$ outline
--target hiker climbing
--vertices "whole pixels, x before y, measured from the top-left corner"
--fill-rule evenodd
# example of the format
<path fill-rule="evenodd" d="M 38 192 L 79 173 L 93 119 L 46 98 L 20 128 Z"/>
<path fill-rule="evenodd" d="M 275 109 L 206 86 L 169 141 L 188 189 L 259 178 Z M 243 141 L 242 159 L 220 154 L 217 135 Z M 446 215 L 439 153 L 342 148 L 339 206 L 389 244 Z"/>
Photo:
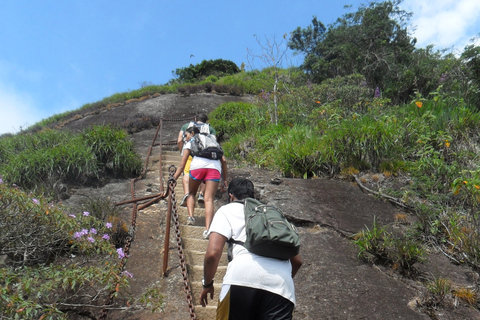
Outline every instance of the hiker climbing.
<path fill-rule="evenodd" d="M 229 263 L 226 274 L 223 279 L 217 310 L 217 319 L 292 319 L 295 302 L 295 295 L 293 278 L 301 266 L 302 261 L 296 248 L 294 255 L 287 259 L 278 259 L 252 253 L 243 245 L 238 244 L 233 246 L 232 255 L 233 259 Z M 254 198 L 254 186 L 250 180 L 243 178 L 236 178 L 230 182 L 228 189 L 229 204 L 223 206 L 217 211 L 210 228 L 209 241 L 204 260 L 204 277 L 202 281 L 203 289 L 200 296 L 201 305 L 205 307 L 208 303 L 208 295 L 213 300 L 214 290 L 213 281 L 225 244 L 230 238 L 245 243 L 249 237 L 247 236 L 248 230 L 245 220 L 246 215 L 244 202 L 238 200 Z M 293 242 L 293 247 L 300 245 L 296 238 Z M 284 234 L 289 234 L 291 230 L 286 230 Z"/>
<path fill-rule="evenodd" d="M 181 128 L 178 135 L 177 141 L 177 145 L 182 155 L 183 155 L 183 147 L 186 141 L 186 137 L 185 132 L 188 127 L 197 126 L 201 132 L 205 133 L 210 134 L 216 138 L 216 130 L 207 123 L 208 117 L 205 113 L 200 112 L 195 115 L 194 120 L 184 124 Z M 180 206 L 184 206 L 186 204 L 186 200 L 188 196 L 189 176 L 190 165 L 193 158 L 191 155 L 188 159 L 184 169 L 183 181 L 184 196 L 181 202 L 180 201 Z M 204 203 L 204 196 L 205 184 L 201 184 L 199 189 L 198 202 L 200 203 Z"/>
<path fill-rule="evenodd" d="M 204 203 L 205 203 L 205 229 L 202 237 L 207 238 L 208 232 L 214 213 L 214 207 L 213 200 L 221 180 L 222 180 L 221 191 L 225 191 L 227 187 L 227 164 L 223 155 L 223 151 L 213 135 L 205 132 L 201 133 L 198 125 L 192 125 L 185 129 L 185 142 L 183 146 L 183 153 L 181 162 L 174 176 L 175 181 L 184 171 L 190 157 L 194 158 L 191 160 L 188 181 L 188 193 L 186 193 L 186 200 L 188 215 L 187 224 L 193 225 L 195 221 L 194 215 L 195 199 L 196 194 L 201 184 L 205 183 Z"/>

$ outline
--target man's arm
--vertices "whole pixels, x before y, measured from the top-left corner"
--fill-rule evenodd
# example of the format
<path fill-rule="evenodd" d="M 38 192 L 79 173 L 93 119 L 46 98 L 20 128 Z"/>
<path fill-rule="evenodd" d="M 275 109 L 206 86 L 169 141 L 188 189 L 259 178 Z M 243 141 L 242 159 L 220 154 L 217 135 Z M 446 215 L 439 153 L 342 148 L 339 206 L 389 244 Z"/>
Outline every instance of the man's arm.
<path fill-rule="evenodd" d="M 209 236 L 209 241 L 207 249 L 204 260 L 204 279 L 205 284 L 210 284 L 213 280 L 218 267 L 219 262 L 223 252 L 223 248 L 227 240 L 226 237 L 215 232 L 212 232 Z M 211 287 L 205 288 L 202 291 L 200 297 L 200 302 L 204 308 L 208 303 L 208 295 L 210 292 L 210 299 L 213 299 L 214 291 L 214 286 L 212 285 Z"/>
<path fill-rule="evenodd" d="M 222 180 L 223 180 L 220 188 L 221 190 L 221 192 L 223 192 L 227 190 L 227 171 L 228 169 L 225 157 L 223 155 L 221 159 L 220 158 L 221 163 L 222 173 Z"/>
<path fill-rule="evenodd" d="M 290 260 L 292 267 L 292 278 L 294 277 L 302 265 L 303 263 L 299 254 L 290 259 Z"/>
<path fill-rule="evenodd" d="M 180 152 L 181 152 L 184 144 L 183 136 L 184 138 L 184 132 L 181 130 L 178 135 L 177 141 L 177 145 L 178 147 Z"/>

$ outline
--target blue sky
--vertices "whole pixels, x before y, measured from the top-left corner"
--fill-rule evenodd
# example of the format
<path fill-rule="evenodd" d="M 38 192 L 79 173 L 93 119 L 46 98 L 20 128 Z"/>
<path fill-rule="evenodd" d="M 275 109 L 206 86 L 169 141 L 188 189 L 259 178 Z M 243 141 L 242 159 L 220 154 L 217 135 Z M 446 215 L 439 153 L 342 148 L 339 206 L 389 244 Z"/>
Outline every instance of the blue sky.
<path fill-rule="evenodd" d="M 260 55 L 261 50 L 255 37 L 282 39 L 283 34 L 291 32 L 298 26 L 303 28 L 309 25 L 314 14 L 327 26 L 349 10 L 354 12 L 363 1 L 344 0 L 336 1 L 315 0 L 237 1 L 183 1 L 143 0 L 137 1 L 115 0 L 46 0 L 38 1 L 16 0 L 2 0 L 0 4 L 0 134 L 8 132 L 14 133 L 52 115 L 76 109 L 87 103 L 98 101 L 115 93 L 138 89 L 141 83 L 165 84 L 172 78 L 172 70 L 199 63 L 203 60 L 220 59 L 231 60 L 239 66 L 244 62 L 248 63 L 247 48 Z M 418 38 L 417 48 L 435 43 L 437 49 L 448 48 L 461 51 L 470 38 L 480 33 L 480 0 L 405 0 L 401 7 L 414 13 L 411 24 L 418 27 L 414 35 Z M 344 9 L 344 5 L 352 5 L 352 9 Z"/>

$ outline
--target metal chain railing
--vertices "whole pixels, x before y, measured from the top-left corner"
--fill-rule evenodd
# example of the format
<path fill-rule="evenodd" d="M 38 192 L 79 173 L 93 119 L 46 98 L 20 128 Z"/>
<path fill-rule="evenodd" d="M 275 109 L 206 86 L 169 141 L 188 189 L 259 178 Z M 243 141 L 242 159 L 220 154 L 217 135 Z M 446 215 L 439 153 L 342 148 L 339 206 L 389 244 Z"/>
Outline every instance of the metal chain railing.
<path fill-rule="evenodd" d="M 175 166 L 171 165 L 169 169 L 169 190 L 170 188 L 169 197 L 169 205 L 171 209 L 172 217 L 174 222 L 176 239 L 178 252 L 180 261 L 180 265 L 183 278 L 185 292 L 190 315 L 190 319 L 197 319 L 193 302 L 193 297 L 189 280 L 187 267 L 186 262 L 185 254 L 183 250 L 181 234 L 179 216 L 177 211 L 176 192 L 175 194 L 176 181 L 172 178 L 176 170 Z M 165 237 L 165 243 L 169 242 L 169 238 Z M 171 219 L 170 215 L 166 218 L 169 220 Z M 164 263 L 164 276 L 166 269 Z"/>

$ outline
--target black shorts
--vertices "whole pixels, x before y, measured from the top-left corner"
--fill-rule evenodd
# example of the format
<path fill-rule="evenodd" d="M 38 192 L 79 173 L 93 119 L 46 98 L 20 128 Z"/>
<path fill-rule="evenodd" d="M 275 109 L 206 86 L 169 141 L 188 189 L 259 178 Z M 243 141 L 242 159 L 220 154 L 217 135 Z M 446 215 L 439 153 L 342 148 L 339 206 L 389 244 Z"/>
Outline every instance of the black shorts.
<path fill-rule="evenodd" d="M 293 315 L 294 305 L 291 301 L 277 294 L 264 290 L 247 287 L 232 285 L 229 291 L 223 300 L 218 303 L 216 320 L 291 320 Z"/>

